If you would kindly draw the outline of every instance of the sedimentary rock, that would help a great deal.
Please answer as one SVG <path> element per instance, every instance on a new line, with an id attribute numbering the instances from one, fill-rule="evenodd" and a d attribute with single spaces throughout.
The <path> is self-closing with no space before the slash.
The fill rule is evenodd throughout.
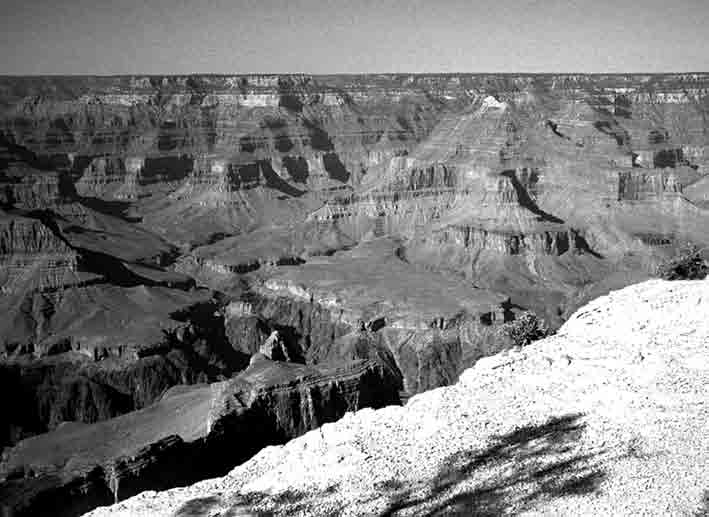
<path id="1" fill-rule="evenodd" d="M 256 351 L 246 329 L 277 329 L 293 360 L 314 364 L 345 358 L 355 352 L 357 358 L 383 358 L 379 353 L 365 353 L 365 347 L 346 347 L 340 338 L 360 330 L 360 322 L 368 327 L 377 349 L 382 349 L 387 357 L 384 363 L 392 363 L 404 390 L 413 393 L 453 382 L 460 371 L 480 358 L 510 345 L 497 335 L 496 328 L 507 319 L 512 319 L 514 314 L 504 295 L 479 289 L 442 275 L 414 268 L 399 256 L 400 243 L 389 239 L 379 239 L 327 257 L 314 258 L 302 265 L 278 268 L 244 294 L 246 302 L 231 306 L 227 323 L 235 339 L 231 341 L 235 348 L 252 353 Z M 243 345 L 237 343 L 239 335 L 246 338 Z"/>
<path id="2" fill-rule="evenodd" d="M 0 286 L 4 297 L 23 293 L 29 291 L 55 288 L 62 285 L 75 283 L 78 257 L 75 251 L 59 238 L 44 224 L 37 220 L 0 213 Z"/>
<path id="3" fill-rule="evenodd" d="M 44 254 L 9 259 L 0 276 L 27 306 L 53 308 L 53 303 L 36 300 L 38 290 L 100 281 L 126 288 L 143 286 L 189 287 L 188 275 L 237 299 L 241 289 L 257 294 L 254 317 L 228 320 L 233 347 L 250 356 L 277 324 L 298 332 L 283 338 L 297 343 L 299 360 L 306 361 L 311 344 L 321 348 L 356 329 L 358 319 L 374 321 L 357 309 L 343 319 L 321 304 L 259 295 L 274 270 L 349 248 L 361 241 L 391 235 L 400 240 L 399 257 L 417 269 L 465 279 L 483 299 L 491 290 L 509 299 L 508 307 L 534 309 L 556 327 L 587 297 L 650 274 L 658 262 L 686 241 L 709 245 L 702 191 L 707 167 L 707 74 L 586 76 L 580 75 L 456 75 L 107 77 L 103 78 L 5 78 L 0 123 L 0 170 L 4 204 L 12 218 L 32 216 L 68 247 L 60 258 Z M 402 362 L 427 364 L 428 342 L 447 365 L 431 382 L 408 382 L 428 387 L 455 377 L 453 363 L 468 355 L 456 332 L 442 328 L 422 331 Z M 383 332 L 404 334 L 408 324 L 399 323 Z M 322 299 L 333 296 L 323 288 Z"/>
<path id="4" fill-rule="evenodd" d="M 699 515 L 706 511 L 709 448 L 704 431 L 709 417 L 706 406 L 709 372 L 709 285 L 706 281 L 684 282 L 650 281 L 610 293 L 577 311 L 557 334 L 521 349 L 484 359 L 465 372 L 456 385 L 414 396 L 405 406 L 357 412 L 279 447 L 268 448 L 226 476 L 165 492 L 151 491 L 89 514 L 93 516 L 177 516 L 192 512 L 207 516 L 244 513 L 331 515 L 512 514 L 555 515 Z"/>
<path id="5" fill-rule="evenodd" d="M 397 390 L 386 371 L 378 363 L 361 361 L 338 367 L 320 369 L 276 362 L 264 358 L 255 362 L 243 373 L 230 380 L 214 384 L 172 388 L 153 406 L 93 425 L 67 424 L 49 433 L 25 440 L 6 452 L 0 465 L 0 500 L 4 511 L 16 516 L 49 513 L 65 516 L 76 515 L 100 504 L 127 497 L 146 489 L 167 488 L 223 473 L 234 464 L 246 459 L 264 446 L 282 442 L 342 416 L 345 412 L 367 407 L 380 407 L 398 402 Z"/>
<path id="6" fill-rule="evenodd" d="M 688 242 L 707 246 L 708 74 L 630 75 L 395 75 L 321 76 L 290 75 L 0 78 L 0 311 L 6 316 L 0 330 L 5 369 L 12 384 L 30 393 L 37 379 L 46 389 L 22 406 L 33 409 L 2 432 L 9 441 L 59 425 L 61 419 L 100 420 L 147 405 L 165 388 L 179 382 L 216 381 L 264 358 L 258 349 L 277 330 L 293 362 L 315 365 L 358 359 L 376 360 L 405 396 L 455 382 L 464 368 L 511 345 L 498 336 L 499 324 L 530 308 L 556 328 L 588 299 L 647 277 L 660 261 Z M 71 485 L 79 491 L 104 475 L 97 471 Z M 154 450 L 173 449 L 169 439 Z"/>
<path id="7" fill-rule="evenodd" d="M 286 345 L 276 329 L 274 330 L 264 342 L 259 349 L 259 353 L 264 355 L 266 358 L 277 361 L 290 361 L 291 359 Z"/>
<path id="8" fill-rule="evenodd" d="M 3 331 L 3 357 L 0 367 L 4 391 L 17 394 L 7 404 L 0 429 L 0 443 L 4 445 L 54 428 L 63 421 L 95 422 L 144 407 L 160 397 L 165 390 L 175 385 L 211 382 L 230 377 L 247 366 L 250 354 L 232 348 L 227 338 L 218 304 L 206 298 L 205 293 L 183 293 L 179 296 L 165 288 L 144 288 L 124 289 L 99 285 L 91 288 L 67 289 L 56 295 L 41 293 L 25 301 L 16 312 L 8 312 Z"/>
<path id="9" fill-rule="evenodd" d="M 702 214 L 683 194 L 707 172 L 706 106 L 707 74 L 670 74 L 650 76 L 521 75 L 246 76 L 137 77 L 24 79 L 7 77 L 7 99 L 0 120 L 5 135 L 45 162 L 72 173 L 81 192 L 105 198 L 133 200 L 145 224 L 185 247 L 235 235 L 242 244 L 254 230 L 273 229 L 284 235 L 305 220 L 351 241 L 390 233 L 411 241 L 411 258 L 433 268 L 453 270 L 477 279 L 489 277 L 489 262 L 505 261 L 514 304 L 544 304 L 529 294 L 524 278 L 546 283 L 547 299 L 562 300 L 554 310 L 564 311 L 570 283 L 599 283 L 636 252 L 652 255 L 643 268 L 650 271 L 665 250 L 635 237 L 653 232 L 646 220 L 660 221 L 660 232 L 703 244 L 708 237 L 701 229 Z M 308 241 L 277 249 L 262 245 L 245 254 L 195 253 L 197 269 L 243 273 L 267 264 L 301 256 Z M 461 227 L 475 234 L 483 256 L 478 261 L 478 247 L 445 245 L 452 262 L 429 252 Z M 594 264 L 587 258 L 563 260 L 566 234 L 580 236 L 584 243 L 567 249 L 593 251 L 607 262 Z M 525 255 L 518 260 L 506 260 L 509 255 Z"/>

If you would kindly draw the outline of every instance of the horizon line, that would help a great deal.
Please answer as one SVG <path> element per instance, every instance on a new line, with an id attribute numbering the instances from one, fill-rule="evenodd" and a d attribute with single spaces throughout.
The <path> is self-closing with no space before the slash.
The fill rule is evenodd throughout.
<path id="1" fill-rule="evenodd" d="M 492 75 L 525 76 L 577 75 L 594 76 L 627 76 L 648 75 L 652 76 L 673 75 L 709 75 L 709 70 L 700 71 L 696 71 L 630 72 L 344 72 L 322 73 L 296 72 L 234 72 L 230 73 L 220 72 L 163 73 L 120 73 L 112 74 L 90 73 L 63 74 L 57 73 L 35 74 L 0 74 L 0 78 L 80 78 L 85 77 L 108 78 L 115 78 L 136 76 L 153 77 L 186 77 L 203 76 L 218 77 L 241 76 L 309 76 L 313 77 L 352 76 L 387 76 L 402 75 L 425 76 L 479 76 Z"/>

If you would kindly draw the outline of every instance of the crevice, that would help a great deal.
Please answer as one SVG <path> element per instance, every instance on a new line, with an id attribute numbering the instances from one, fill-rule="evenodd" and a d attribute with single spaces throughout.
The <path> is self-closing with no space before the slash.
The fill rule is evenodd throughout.
<path id="1" fill-rule="evenodd" d="M 540 209 L 536 202 L 532 199 L 527 191 L 517 177 L 516 171 L 512 169 L 501 172 L 501 175 L 509 178 L 516 192 L 519 204 L 536 215 L 540 221 L 561 224 L 565 223 L 563 220 Z"/>

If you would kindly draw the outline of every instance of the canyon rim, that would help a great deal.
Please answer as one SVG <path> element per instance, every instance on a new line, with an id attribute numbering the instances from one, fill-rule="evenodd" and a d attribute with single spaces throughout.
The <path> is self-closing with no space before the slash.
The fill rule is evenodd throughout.
<path id="1" fill-rule="evenodd" d="M 672 10 L 655 0 L 638 7 L 625 0 L 441 2 L 317 2 L 309 0 L 188 4 L 163 0 L 147 3 L 68 0 L 55 10 L 39 0 L 18 9 L 4 5 L 0 59 L 0 382 L 4 403 L 0 422 L 0 512 L 3 516 L 448 515 L 705 515 L 709 510 L 709 319 L 709 54 L 709 7 L 694 0 L 678 0 Z"/>

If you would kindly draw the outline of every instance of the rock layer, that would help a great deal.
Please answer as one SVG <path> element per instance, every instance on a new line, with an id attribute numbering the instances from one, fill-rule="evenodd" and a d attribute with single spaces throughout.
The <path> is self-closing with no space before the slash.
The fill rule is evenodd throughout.
<path id="1" fill-rule="evenodd" d="M 318 369 L 275 362 L 263 358 L 254 361 L 246 371 L 230 380 L 215 384 L 172 388 L 156 403 L 144 409 L 93 425 L 67 424 L 50 433 L 25 440 L 5 453 L 0 468 L 0 491 L 3 510 L 13 515 L 75 515 L 112 499 L 122 499 L 149 488 L 167 488 L 222 473 L 232 465 L 247 458 L 266 445 L 282 442 L 341 416 L 346 412 L 365 407 L 379 407 L 399 401 L 397 391 L 387 373 L 376 363 L 362 361 L 339 367 Z"/>
<path id="2" fill-rule="evenodd" d="M 709 285 L 706 281 L 686 282 L 650 281 L 599 298 L 575 313 L 556 335 L 517 350 L 485 359 L 464 373 L 456 385 L 414 396 L 405 406 L 359 411 L 279 447 L 270 447 L 224 477 L 165 492 L 147 492 L 113 506 L 95 510 L 89 516 L 178 516 L 192 510 L 208 517 L 229 513 L 336 515 L 506 514 L 527 515 L 693 515 L 706 510 L 709 449 L 703 432 L 709 419 L 705 402 L 708 387 Z"/>
<path id="3" fill-rule="evenodd" d="M 400 378 L 401 389 L 411 394 L 453 382 L 462 370 L 480 358 L 510 346 L 496 331 L 501 323 L 515 317 L 506 297 L 487 290 L 470 288 L 456 279 L 416 269 L 400 257 L 400 243 L 389 239 L 378 239 L 332 255 L 311 260 L 300 266 L 286 266 L 270 273 L 244 296 L 247 301 L 232 305 L 227 312 L 227 326 L 234 348 L 246 353 L 256 352 L 270 330 L 278 330 L 293 359 L 310 364 L 332 361 L 357 351 L 364 354 L 358 358 L 371 358 L 366 346 L 348 347 L 340 339 L 365 329 L 372 334 L 361 339 L 376 343 L 375 349 L 383 349 L 391 357 Z"/>

